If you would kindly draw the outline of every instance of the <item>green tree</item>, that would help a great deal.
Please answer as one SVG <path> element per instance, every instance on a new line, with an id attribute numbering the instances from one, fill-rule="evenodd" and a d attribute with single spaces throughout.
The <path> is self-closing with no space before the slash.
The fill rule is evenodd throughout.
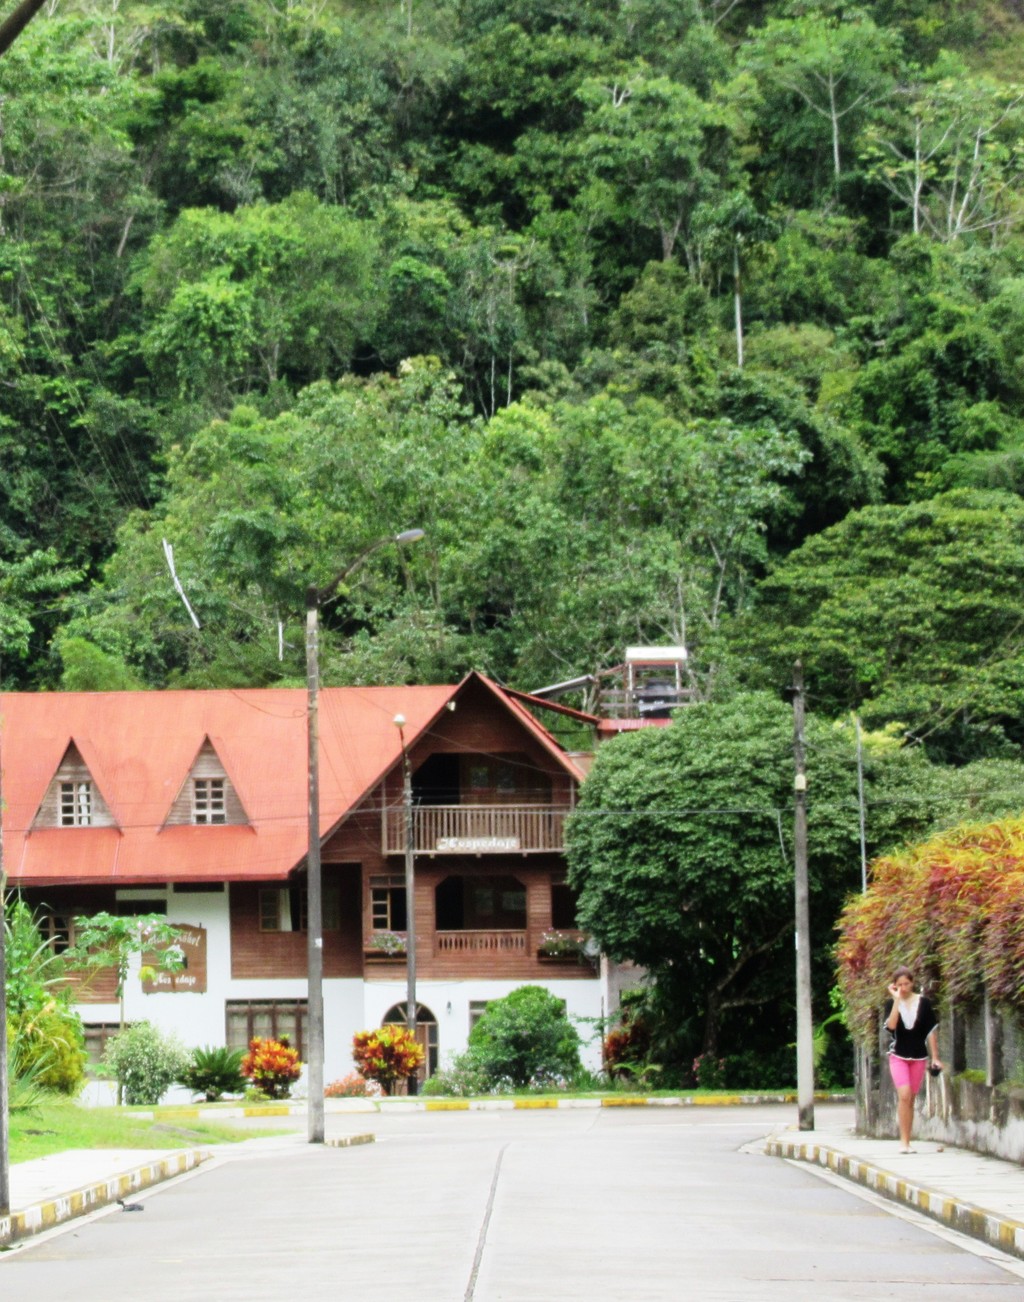
<path id="1" fill-rule="evenodd" d="M 1024 166 L 1021 133 L 1024 122 L 1024 87 L 970 72 L 961 59 L 945 54 L 933 68 L 900 88 L 898 101 L 866 127 L 861 148 L 869 177 L 880 182 L 910 213 L 912 232 L 951 242 L 982 232 L 990 239 L 1005 239 L 1007 230 L 1021 221 L 1019 184 Z"/>
<path id="2" fill-rule="evenodd" d="M 896 33 L 878 26 L 864 12 L 837 12 L 838 6 L 828 5 L 824 13 L 812 11 L 804 16 L 772 18 L 752 33 L 741 51 L 741 61 L 758 78 L 767 97 L 783 95 L 787 112 L 797 107 L 792 128 L 816 137 L 819 122 L 826 129 L 834 181 L 838 182 L 844 169 L 843 146 L 855 137 L 871 106 L 893 91 L 893 72 L 898 59 L 899 45 Z"/>
<path id="3" fill-rule="evenodd" d="M 256 205 L 228 215 L 209 210 L 186 210 L 166 234 L 153 241 L 135 280 L 152 321 L 141 344 L 149 362 L 170 392 L 185 396 L 212 394 L 220 407 L 233 394 L 273 386 L 283 379 L 298 385 L 348 369 L 357 340 L 372 333 L 375 242 L 367 224 L 300 192 L 278 205 Z"/>
<path id="4" fill-rule="evenodd" d="M 1024 503 L 1006 493 L 960 490 L 908 506 L 872 506 L 856 512 L 792 552 L 758 588 L 755 610 L 732 631 L 752 681 L 778 680 L 796 655 L 802 657 L 816 707 L 831 714 L 854 707 L 873 725 L 897 720 L 936 754 L 961 761 L 1021 745 L 1024 617 L 1019 576 L 1024 570 Z"/>
<path id="5" fill-rule="evenodd" d="M 693 263 L 689 225 L 694 207 L 714 193 L 731 167 L 731 135 L 738 127 L 726 105 L 702 101 L 695 91 L 666 77 L 656 77 L 642 66 L 623 71 L 618 77 L 585 81 L 579 93 L 588 110 L 584 125 L 583 153 L 596 178 L 580 202 L 589 210 L 622 227 L 634 226 L 657 232 L 662 259 L 670 260 L 682 239 L 690 267 Z"/>
<path id="6" fill-rule="evenodd" d="M 792 713 L 777 695 L 747 693 L 679 710 L 670 726 L 625 735 L 601 747 L 568 828 L 570 882 L 579 894 L 577 917 L 612 959 L 635 961 L 648 969 L 657 987 L 672 1062 L 688 1062 L 696 1053 L 771 1052 L 791 1040 L 793 1000 Z M 832 976 L 827 958 L 833 923 L 843 899 L 860 882 L 856 750 L 853 733 L 811 715 L 807 724 L 809 870 L 816 1001 L 823 1010 Z M 869 853 L 873 854 L 931 825 L 940 801 L 930 786 L 932 772 L 923 754 L 897 747 L 865 747 Z"/>
<path id="7" fill-rule="evenodd" d="M 38 650 L 41 631 L 54 625 L 54 603 L 82 578 L 79 571 L 60 564 L 54 551 L 34 551 L 15 561 L 0 560 L 0 649 L 6 662 L 26 659 Z"/>

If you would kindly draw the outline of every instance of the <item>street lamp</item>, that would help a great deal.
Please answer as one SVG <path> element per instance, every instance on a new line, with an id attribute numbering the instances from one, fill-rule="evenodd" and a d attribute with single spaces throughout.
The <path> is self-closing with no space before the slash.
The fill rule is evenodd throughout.
<path id="1" fill-rule="evenodd" d="M 398 713 L 393 721 L 399 732 L 403 763 L 404 855 L 404 872 L 406 903 L 406 1026 L 409 1033 L 415 1038 L 417 1026 L 415 904 L 414 891 L 415 832 L 410 762 L 404 736 L 405 717 Z M 407 1088 L 410 1095 L 416 1094 L 418 1083 L 415 1074 L 408 1077 Z"/>
<path id="2" fill-rule="evenodd" d="M 417 541 L 425 535 L 419 528 L 385 536 L 372 543 L 325 585 L 307 587 L 306 596 L 307 742 L 308 802 L 307 898 L 307 994 L 308 1142 L 324 1143 L 324 1029 L 323 1006 L 323 919 L 320 838 L 318 689 L 319 683 L 318 628 L 320 605 L 377 550 L 390 543 L 403 544 Z"/>

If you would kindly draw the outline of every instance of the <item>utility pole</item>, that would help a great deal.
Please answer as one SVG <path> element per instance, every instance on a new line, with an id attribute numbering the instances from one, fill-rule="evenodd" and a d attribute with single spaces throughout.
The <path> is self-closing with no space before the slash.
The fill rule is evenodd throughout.
<path id="1" fill-rule="evenodd" d="M 338 592 L 339 588 L 376 550 L 388 544 L 405 544 L 417 541 L 425 535 L 423 529 L 415 528 L 377 539 L 323 586 L 309 585 L 306 592 L 307 750 L 308 802 L 307 843 L 307 1042 L 306 1049 L 308 1142 L 323 1143 L 325 1136 L 324 1081 L 325 1041 L 323 991 L 323 904 L 320 832 L 319 747 L 319 717 L 318 713 L 319 669 L 318 631 L 320 605 Z"/>
<path id="2" fill-rule="evenodd" d="M 403 731 L 405 722 L 404 716 L 396 715 L 394 721 L 399 730 L 403 761 L 404 857 L 404 872 L 406 903 L 406 1027 L 411 1036 L 416 1037 L 417 1025 L 415 895 L 415 831 L 411 769 Z M 414 1074 L 407 1079 L 408 1095 L 418 1094 L 418 1077 Z"/>
<path id="3" fill-rule="evenodd" d="M 307 589 L 306 606 L 308 823 L 307 872 L 307 1043 L 306 1048 L 308 1143 L 323 1143 L 325 1136 L 324 1094 L 324 1063 L 322 885 L 320 834 L 318 689 L 319 685 L 318 636 L 319 589 L 312 585 Z"/>
<path id="4" fill-rule="evenodd" d="M 801 1131 L 814 1129 L 814 1084 L 811 985 L 807 826 L 806 800 L 807 784 L 805 762 L 805 706 L 802 662 L 798 660 L 794 663 L 792 695 L 794 718 L 794 855 L 796 954 L 798 1125 Z"/>
<path id="5" fill-rule="evenodd" d="M 6 880 L 3 853 L 3 829 L 2 766 L 0 766 L 0 1216 L 6 1216 L 10 1213 L 9 1151 L 9 1097 L 8 1062 L 6 1027 L 7 1010 L 6 997 L 6 906 L 5 892 Z"/>
<path id="6" fill-rule="evenodd" d="M 855 715 L 858 788 L 858 800 L 862 893 L 866 893 L 867 889 L 866 817 L 864 789 L 864 778 L 862 732 L 859 716 Z"/>

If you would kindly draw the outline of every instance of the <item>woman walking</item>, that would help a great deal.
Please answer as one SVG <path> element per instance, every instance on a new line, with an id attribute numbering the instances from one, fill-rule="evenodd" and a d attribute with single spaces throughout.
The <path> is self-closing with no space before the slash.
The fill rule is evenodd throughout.
<path id="1" fill-rule="evenodd" d="M 888 990 L 890 997 L 885 1006 L 885 1025 L 892 1035 L 889 1058 L 891 1076 L 898 1095 L 898 1118 L 901 1154 L 913 1152 L 910 1145 L 915 1098 L 920 1088 L 930 1056 L 932 1074 L 937 1075 L 943 1068 L 938 1053 L 937 1032 L 938 1020 L 929 998 L 914 991 L 914 977 L 910 968 L 903 966 L 897 968 Z"/>

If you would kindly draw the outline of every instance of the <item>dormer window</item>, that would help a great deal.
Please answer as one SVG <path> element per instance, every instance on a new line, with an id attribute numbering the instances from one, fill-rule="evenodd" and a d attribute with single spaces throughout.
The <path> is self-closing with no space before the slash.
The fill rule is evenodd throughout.
<path id="1" fill-rule="evenodd" d="M 104 798 L 102 790 L 73 739 L 68 745 L 61 761 L 50 782 L 33 819 L 33 828 L 109 828 L 117 824 Z"/>
<path id="2" fill-rule="evenodd" d="M 226 820 L 225 789 L 225 779 L 217 777 L 202 778 L 197 776 L 193 781 L 193 823 L 198 824 L 224 824 Z"/>
<path id="3" fill-rule="evenodd" d="M 75 780 L 73 781 L 61 781 L 59 785 L 59 817 L 61 826 L 90 826 L 92 822 L 92 811 L 93 797 L 91 780 Z"/>
<path id="4" fill-rule="evenodd" d="M 165 821 L 167 826 L 184 825 L 206 826 L 245 825 L 249 821 L 238 794 L 212 742 L 207 736 L 200 747 Z"/>

